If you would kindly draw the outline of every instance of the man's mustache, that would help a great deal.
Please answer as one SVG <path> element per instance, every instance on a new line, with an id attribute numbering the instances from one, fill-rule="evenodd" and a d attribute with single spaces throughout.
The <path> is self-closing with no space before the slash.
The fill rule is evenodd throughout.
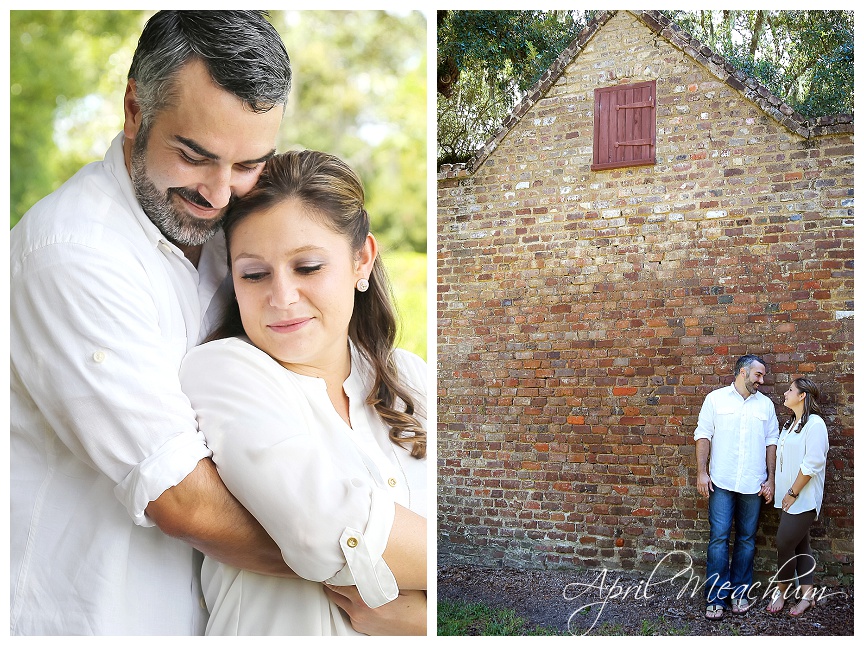
<path id="1" fill-rule="evenodd" d="M 204 208 L 213 208 L 211 204 L 197 191 L 183 187 L 169 189 L 169 192 L 172 192 L 195 204 Z"/>

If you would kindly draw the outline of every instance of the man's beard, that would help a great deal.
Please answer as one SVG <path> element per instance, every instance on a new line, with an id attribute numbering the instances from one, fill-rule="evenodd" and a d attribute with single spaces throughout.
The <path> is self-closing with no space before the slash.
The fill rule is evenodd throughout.
<path id="1" fill-rule="evenodd" d="M 198 192 L 183 187 L 167 189 L 165 193 L 161 193 L 149 178 L 146 171 L 146 152 L 148 132 L 141 130 L 134 140 L 130 156 L 131 177 L 136 197 L 144 212 L 166 238 L 175 243 L 186 246 L 198 246 L 212 238 L 221 226 L 225 211 L 218 217 L 211 219 L 195 218 L 175 202 L 182 197 L 194 203 L 209 208 L 213 208 Z"/>

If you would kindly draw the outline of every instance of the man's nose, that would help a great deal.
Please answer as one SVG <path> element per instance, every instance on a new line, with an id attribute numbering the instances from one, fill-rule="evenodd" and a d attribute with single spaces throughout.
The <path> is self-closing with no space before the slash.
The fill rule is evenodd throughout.
<path id="1" fill-rule="evenodd" d="M 211 169 L 204 183 L 199 186 L 198 191 L 214 208 L 221 209 L 228 205 L 232 194 L 232 171 L 231 167 L 223 167 L 220 165 L 214 165 Z"/>

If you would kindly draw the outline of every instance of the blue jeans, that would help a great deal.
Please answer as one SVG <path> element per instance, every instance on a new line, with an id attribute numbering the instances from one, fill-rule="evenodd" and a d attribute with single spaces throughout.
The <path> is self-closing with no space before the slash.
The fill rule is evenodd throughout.
<path id="1" fill-rule="evenodd" d="M 710 534 L 707 556 L 707 575 L 705 593 L 707 603 L 720 603 L 725 606 L 729 597 L 745 597 L 752 583 L 755 550 L 755 538 L 762 501 L 759 494 L 743 494 L 726 490 L 714 485 L 709 497 L 709 512 Z M 729 541 L 733 520 L 735 525 L 735 537 L 730 568 L 729 555 Z"/>

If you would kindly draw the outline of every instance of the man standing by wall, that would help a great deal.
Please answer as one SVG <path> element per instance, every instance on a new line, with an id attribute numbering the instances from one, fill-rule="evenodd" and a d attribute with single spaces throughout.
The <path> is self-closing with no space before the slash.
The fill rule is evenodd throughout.
<path id="1" fill-rule="evenodd" d="M 770 399 L 758 391 L 766 372 L 765 363 L 756 355 L 745 355 L 736 360 L 734 384 L 709 392 L 701 409 L 695 434 L 697 467 L 697 491 L 708 500 L 710 531 L 706 569 L 706 619 L 721 619 L 731 595 L 731 606 L 733 614 L 744 614 L 751 605 L 748 595 L 752 580 L 755 551 L 755 537 L 763 495 L 767 503 L 773 498 L 776 449 L 779 431 L 774 405 Z M 734 519 L 735 536 L 731 565 L 728 545 Z"/>
<path id="2" fill-rule="evenodd" d="M 279 35 L 260 11 L 213 12 L 169 11 L 155 14 L 144 28 L 131 66 L 124 104 L 125 124 L 102 161 L 87 166 L 26 214 L 11 233 L 11 514 L 11 634 L 202 634 L 206 619 L 198 579 L 200 560 L 193 547 L 239 567 L 277 575 L 291 574 L 273 541 L 222 485 L 177 376 L 183 355 L 207 334 L 227 295 L 225 248 L 219 225 L 225 205 L 254 186 L 265 160 L 273 154 L 291 79 L 289 59 Z"/>

